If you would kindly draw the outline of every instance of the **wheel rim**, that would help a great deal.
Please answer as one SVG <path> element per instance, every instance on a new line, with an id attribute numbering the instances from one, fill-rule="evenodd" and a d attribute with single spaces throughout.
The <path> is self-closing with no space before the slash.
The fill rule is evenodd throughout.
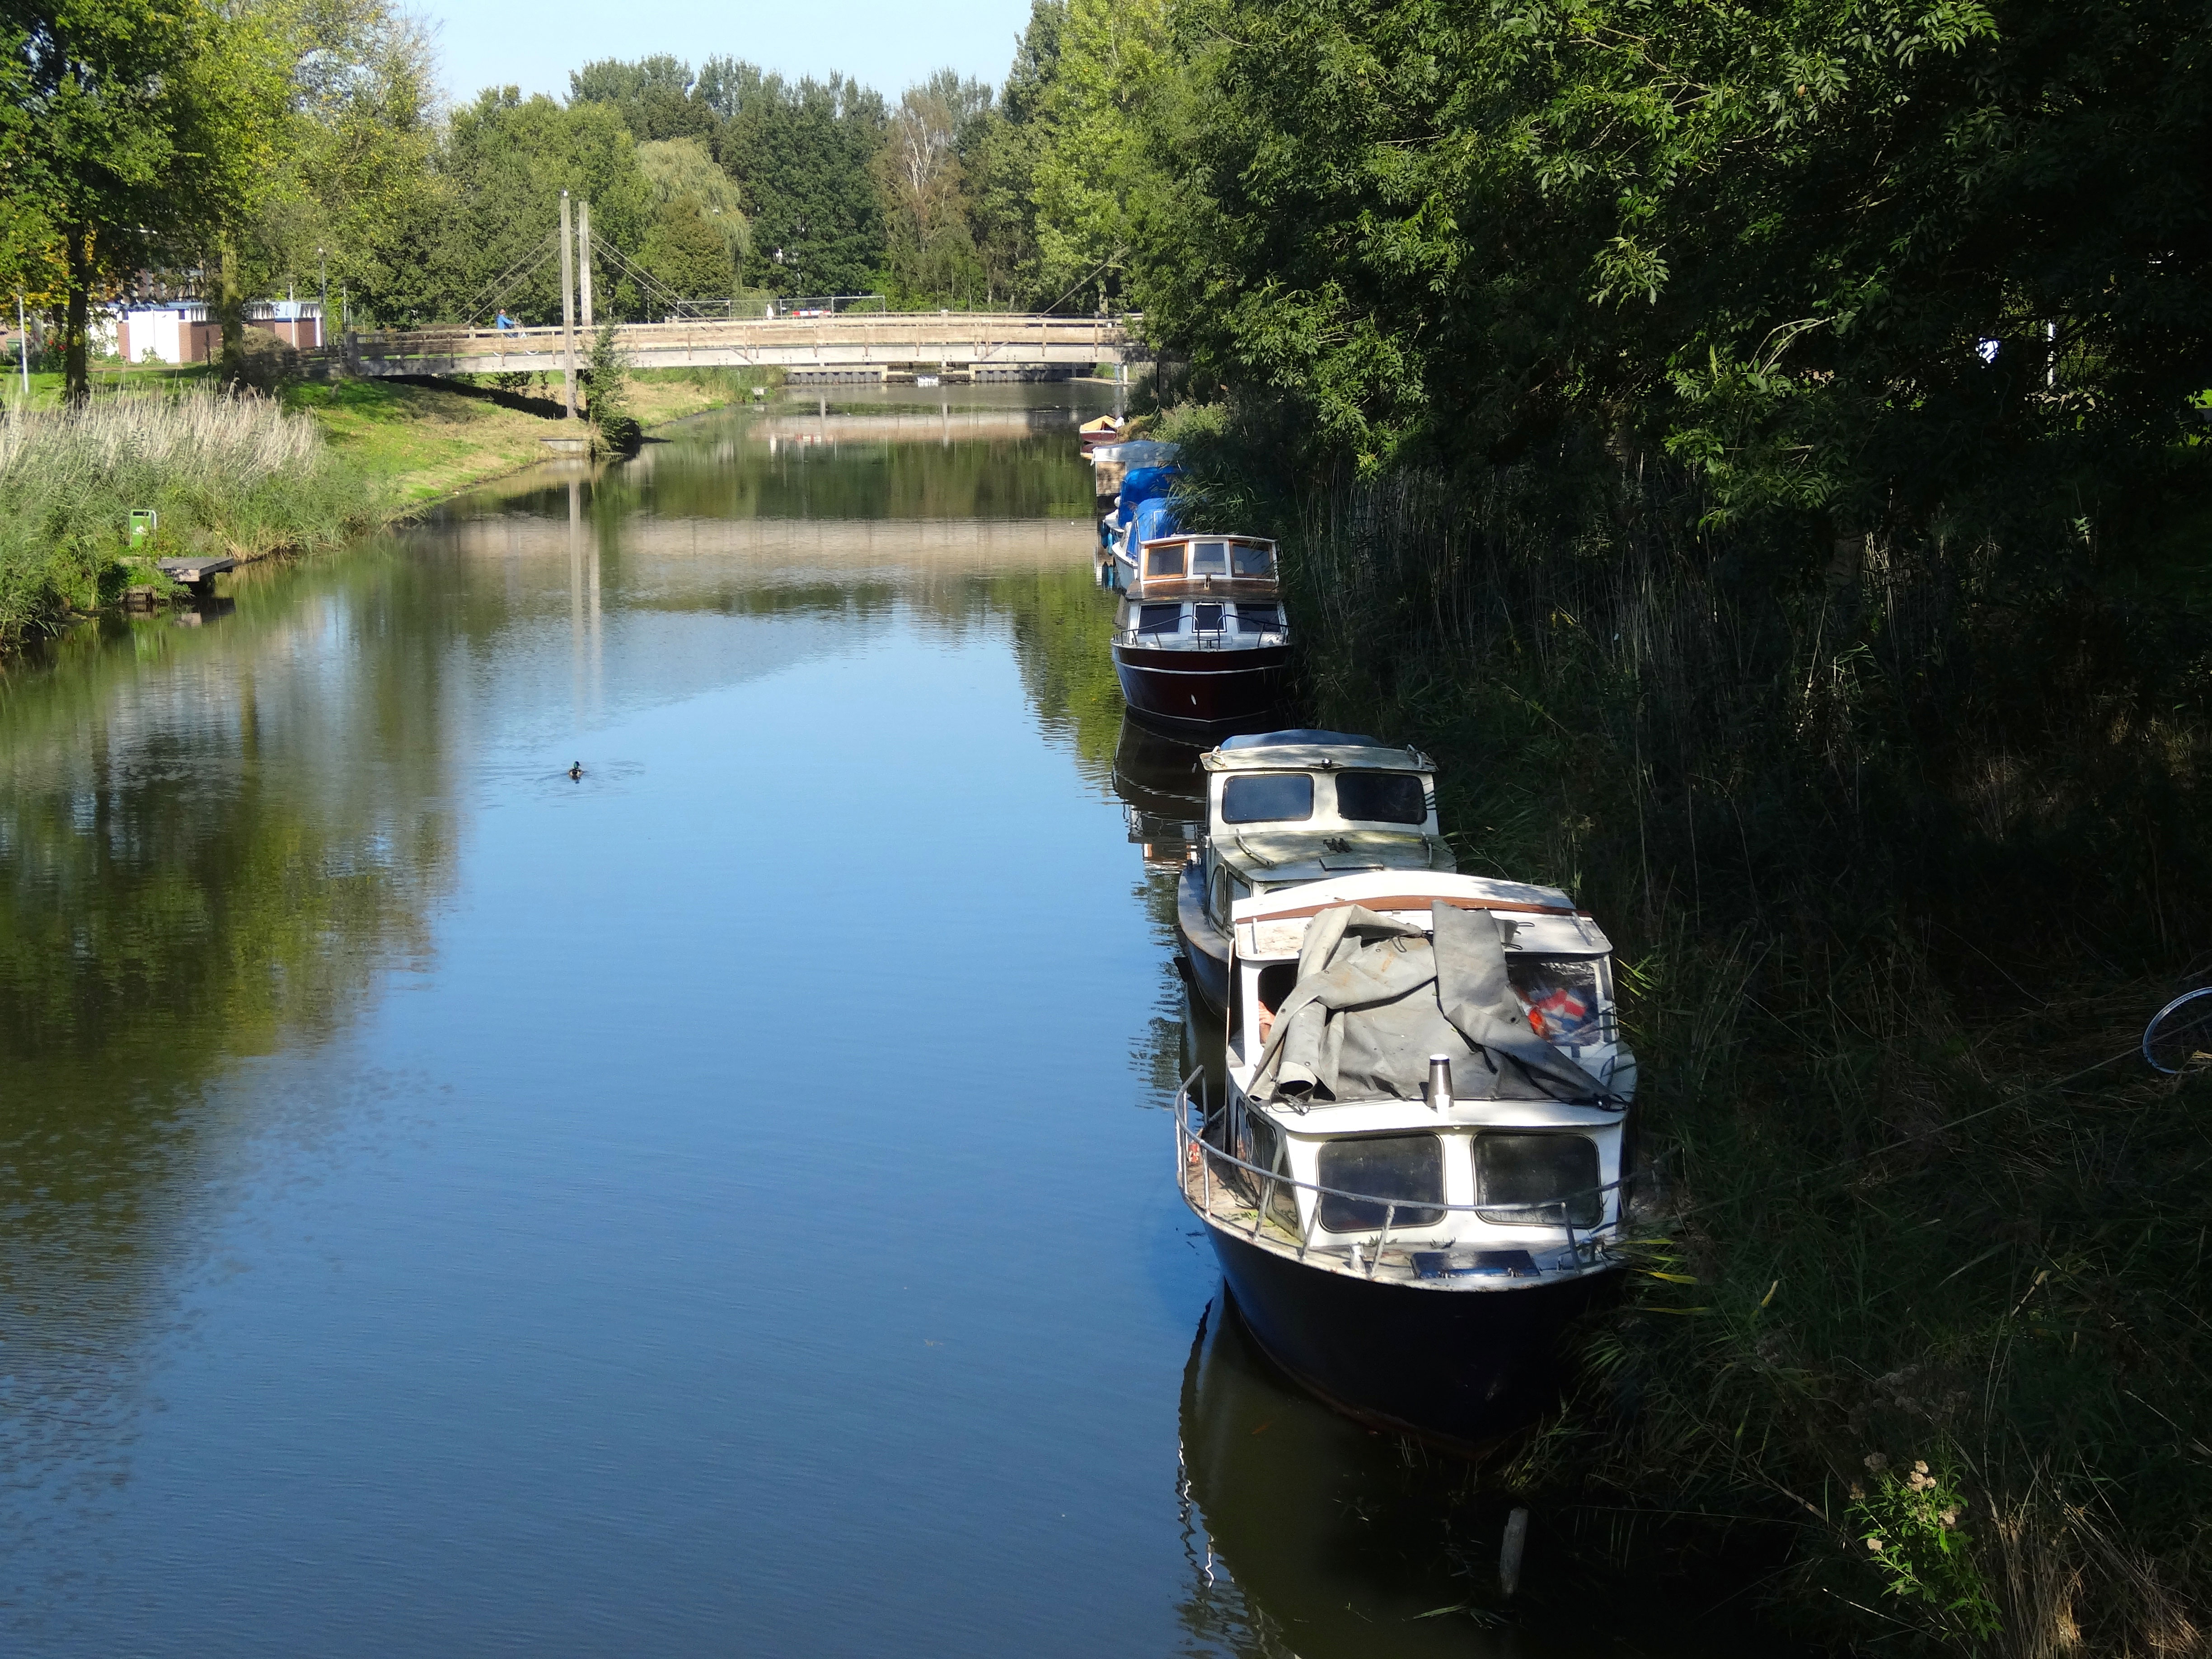
<path id="1" fill-rule="evenodd" d="M 2212 988 L 2204 988 L 2182 994 L 2161 1008 L 2145 1028 L 2141 1050 L 2148 1065 L 2163 1075 L 2175 1076 L 2212 1064 Z"/>

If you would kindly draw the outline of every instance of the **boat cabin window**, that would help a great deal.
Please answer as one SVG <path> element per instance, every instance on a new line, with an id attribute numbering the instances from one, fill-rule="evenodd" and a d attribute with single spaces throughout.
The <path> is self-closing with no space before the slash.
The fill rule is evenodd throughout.
<path id="1" fill-rule="evenodd" d="M 1138 632 L 1147 634 L 1171 634 L 1179 632 L 1182 606 L 1173 604 L 1146 604 L 1139 606 L 1136 627 Z"/>
<path id="2" fill-rule="evenodd" d="M 1237 608 L 1237 628 L 1239 632 L 1257 633 L 1279 630 L 1281 627 L 1279 606 L 1272 605 L 1240 604 Z"/>
<path id="3" fill-rule="evenodd" d="M 1191 545 L 1190 574 L 1195 576 L 1212 575 L 1224 577 L 1229 574 L 1229 557 L 1227 544 L 1218 542 L 1200 542 Z"/>
<path id="4" fill-rule="evenodd" d="M 1146 575 L 1150 578 L 1182 576 L 1184 567 L 1184 546 L 1181 543 L 1169 545 L 1149 547 L 1145 550 Z"/>
<path id="5" fill-rule="evenodd" d="M 1498 1205 L 1498 1210 L 1478 1209 L 1480 1218 L 1492 1224 L 1594 1227 L 1603 1218 L 1603 1194 L 1598 1191 L 1599 1169 L 1596 1144 L 1583 1135 L 1489 1132 L 1475 1138 L 1474 1154 L 1478 1206 Z"/>
<path id="6" fill-rule="evenodd" d="M 1442 1141 L 1434 1134 L 1419 1133 L 1330 1140 L 1319 1150 L 1318 1184 L 1360 1195 L 1352 1199 L 1326 1193 L 1320 1198 L 1318 1220 L 1323 1229 L 1341 1233 L 1382 1228 L 1387 1215 L 1385 1200 L 1400 1200 L 1389 1222 L 1394 1230 L 1435 1225 L 1443 1216 L 1444 1175 Z"/>
<path id="7" fill-rule="evenodd" d="M 1508 957 L 1508 979 L 1534 1032 L 1554 1044 L 1573 1046 L 1593 1044 L 1603 1041 L 1603 1024 L 1597 961 L 1594 958 L 1514 957 Z"/>
<path id="8" fill-rule="evenodd" d="M 1314 792 L 1311 775 L 1252 773 L 1231 775 L 1224 781 L 1222 811 L 1224 821 L 1230 823 L 1302 821 L 1312 817 Z"/>
<path id="9" fill-rule="evenodd" d="M 1273 550 L 1267 547 L 1239 543 L 1232 544 L 1231 550 L 1234 576 L 1247 578 L 1272 579 L 1275 574 L 1275 562 Z"/>
<path id="10" fill-rule="evenodd" d="M 1222 632 L 1224 606 L 1218 604 L 1198 604 L 1194 606 L 1194 631 L 1201 634 Z"/>
<path id="11" fill-rule="evenodd" d="M 1335 781 L 1339 816 L 1350 820 L 1418 825 L 1426 822 L 1427 805 L 1421 778 L 1413 774 L 1372 771 L 1347 771 L 1339 774 Z"/>

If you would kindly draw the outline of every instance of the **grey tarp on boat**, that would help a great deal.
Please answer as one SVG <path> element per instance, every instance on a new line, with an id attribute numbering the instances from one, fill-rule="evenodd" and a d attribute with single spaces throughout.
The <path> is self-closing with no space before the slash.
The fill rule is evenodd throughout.
<path id="1" fill-rule="evenodd" d="M 1595 1079 L 1531 1029 L 1510 986 L 1501 936 L 1490 912 L 1438 903 L 1433 907 L 1433 933 L 1354 904 L 1323 910 L 1309 923 L 1294 988 L 1281 1006 L 1256 1072 L 1253 1092 L 1261 1100 L 1285 1097 L 1303 1109 L 1313 1101 L 1422 1097 L 1432 1054 L 1449 1056 L 1455 1097 L 1597 1099 L 1606 1092 Z"/>

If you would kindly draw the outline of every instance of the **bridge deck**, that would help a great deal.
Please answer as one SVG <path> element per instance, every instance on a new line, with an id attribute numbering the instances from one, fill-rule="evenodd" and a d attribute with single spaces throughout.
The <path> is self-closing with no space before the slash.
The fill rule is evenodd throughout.
<path id="1" fill-rule="evenodd" d="M 635 367 L 726 366 L 836 368 L 897 364 L 1013 368 L 1127 361 L 1139 354 L 1126 320 L 1012 314 L 851 313 L 817 319 L 752 319 L 621 325 L 615 329 L 617 341 Z M 562 330 L 552 327 L 513 330 L 441 328 L 351 334 L 330 354 L 356 374 L 372 376 L 558 370 L 564 362 Z M 580 362 L 589 341 L 580 329 L 576 341 Z"/>

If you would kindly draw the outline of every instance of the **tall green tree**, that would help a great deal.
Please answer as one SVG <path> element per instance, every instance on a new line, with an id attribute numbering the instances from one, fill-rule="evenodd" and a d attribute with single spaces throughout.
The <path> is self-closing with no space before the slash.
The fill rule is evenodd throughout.
<path id="1" fill-rule="evenodd" d="M 442 210 L 440 179 L 432 165 L 435 144 L 434 61 L 428 38 L 421 22 L 382 0 L 270 0 L 264 10 L 283 46 L 289 81 L 289 105 L 250 240 L 249 273 L 256 287 L 319 290 L 326 280 L 333 290 L 371 297 L 392 292 L 410 258 L 407 228 Z"/>
<path id="2" fill-rule="evenodd" d="M 869 288 L 884 265 L 888 236 L 874 164 L 885 139 L 889 115 L 881 95 L 842 76 L 791 83 L 738 60 L 716 58 L 702 68 L 701 91 L 724 123 L 718 157 L 738 182 L 753 216 L 753 251 L 745 272 L 751 283 L 784 295 L 862 292 Z"/>
<path id="3" fill-rule="evenodd" d="M 1037 293 L 1042 281 L 1035 176 L 1044 131 L 1041 119 L 1045 94 L 1058 73 L 1060 36 L 1067 15 L 1067 0 L 1032 0 L 1032 10 L 996 103 L 963 132 L 958 150 L 966 185 L 970 233 L 982 270 L 987 298 L 1014 305 L 1046 302 L 1054 296 Z"/>
<path id="4" fill-rule="evenodd" d="M 199 240 L 231 247 L 247 223 L 270 167 L 287 94 L 281 46 L 259 14 L 186 0 L 20 0 L 0 16 L 0 184 L 15 263 L 41 264 L 58 272 L 58 318 L 69 397 L 87 396 L 90 310 L 129 274 L 155 261 L 162 245 Z"/>
<path id="5" fill-rule="evenodd" d="M 1183 70 L 1170 34 L 1167 0 L 1069 0 L 1065 15 L 1055 20 L 1054 65 L 1039 94 L 1031 188 L 1036 210 L 1038 275 L 1048 304 L 1085 309 L 1127 299 L 1128 273 L 1138 249 L 1160 240 L 1150 223 L 1161 212 L 1180 162 L 1172 140 Z"/>
<path id="6" fill-rule="evenodd" d="M 884 143 L 876 155 L 876 175 L 883 191 L 887 229 L 887 273 L 896 299 L 972 303 L 984 285 L 984 272 L 975 248 L 963 147 L 973 152 L 977 129 L 994 109 L 990 86 L 945 69 L 905 93 L 889 119 Z"/>
<path id="7" fill-rule="evenodd" d="M 1676 0 L 1543 1 L 1469 13 L 1331 0 L 1193 0 L 1177 23 L 1200 93 L 1157 152 L 1185 181 L 1147 273 L 1153 319 L 1236 380 L 1299 405 L 1319 438 L 1379 465 L 1411 442 L 1508 458 L 1568 420 L 1637 439 L 1692 466 L 1718 494 L 1720 511 L 1809 513 L 1847 535 L 1900 516 L 1924 527 L 1967 507 L 1992 525 L 2039 503 L 2047 534 L 2079 514 L 2083 489 L 2124 499 L 2129 468 L 2159 469 L 2212 373 L 2212 119 L 2205 14 L 2173 0 L 2099 6 L 1913 0 L 1713 9 Z"/>
<path id="8" fill-rule="evenodd" d="M 374 297 L 379 311 L 390 320 L 483 321 L 502 308 L 525 324 L 556 324 L 562 315 L 556 238 L 561 191 L 591 204 L 595 240 L 634 260 L 641 256 L 654 222 L 653 201 L 630 134 L 611 106 L 593 102 L 564 106 L 543 94 L 524 99 L 515 88 L 484 90 L 473 103 L 454 112 L 433 162 L 441 188 L 437 210 L 410 230 L 418 254 L 415 276 Z M 599 307 L 611 316 L 642 315 L 642 297 L 635 287 L 620 277 L 598 290 Z"/>
<path id="9" fill-rule="evenodd" d="M 599 59 L 570 74 L 570 103 L 597 102 L 611 106 L 640 143 L 690 138 L 702 143 L 711 149 L 720 127 L 720 118 L 687 63 L 663 53 L 633 61 Z"/>

